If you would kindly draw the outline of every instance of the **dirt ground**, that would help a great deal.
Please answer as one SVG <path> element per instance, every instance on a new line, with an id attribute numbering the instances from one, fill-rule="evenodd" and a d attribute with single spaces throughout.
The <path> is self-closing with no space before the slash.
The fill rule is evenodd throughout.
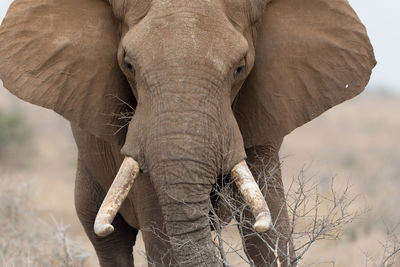
<path id="1" fill-rule="evenodd" d="M 346 228 L 341 240 L 316 242 L 305 256 L 301 266 L 374 266 L 373 261 L 380 262 L 386 238 L 387 228 L 393 227 L 400 222 L 399 192 L 400 184 L 400 97 L 395 95 L 369 92 L 330 110 L 322 116 L 298 129 L 286 137 L 281 152 L 283 163 L 283 174 L 286 185 L 305 167 L 305 174 L 318 181 L 322 190 L 328 190 L 328 182 L 332 176 L 336 176 L 340 184 L 349 181 L 353 195 L 358 195 L 354 208 L 368 212 Z M 19 181 L 29 182 L 30 206 L 36 216 L 50 224 L 54 220 L 69 226 L 67 237 L 90 255 L 84 266 L 98 266 L 95 254 L 76 216 L 73 203 L 74 177 L 76 161 L 76 148 L 67 122 L 53 112 L 18 101 L 0 87 L 0 109 L 10 112 L 18 112 L 26 119 L 32 132 L 32 144 L 26 147 L 26 151 L 12 162 L 26 161 L 26 164 L 0 164 L 0 198 L 13 189 L 12 185 L 19 186 Z M 134 249 L 136 266 L 146 266 L 143 245 L 140 239 Z M 236 246 L 241 247 L 240 241 L 234 229 L 227 229 L 226 234 Z M 247 266 L 237 257 L 232 257 L 231 262 L 232 266 Z M 0 231 L 0 244 L 7 242 L 8 236 Z M 2 218 L 7 223 L 13 223 L 10 218 Z M 3 266 L 9 266 L 3 259 Z"/>

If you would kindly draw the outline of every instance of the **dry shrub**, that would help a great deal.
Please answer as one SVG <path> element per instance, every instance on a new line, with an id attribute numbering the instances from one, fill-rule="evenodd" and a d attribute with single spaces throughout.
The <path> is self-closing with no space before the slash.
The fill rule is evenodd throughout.
<path id="1" fill-rule="evenodd" d="M 306 172 L 303 168 L 299 173 L 297 177 L 293 177 L 286 193 L 286 204 L 289 212 L 290 224 L 289 236 L 278 232 L 278 225 L 274 225 L 270 232 L 274 232 L 274 236 L 279 238 L 273 239 L 267 235 L 254 234 L 263 239 L 264 244 L 273 252 L 276 258 L 274 262 L 265 262 L 265 266 L 299 266 L 306 253 L 320 240 L 340 240 L 348 227 L 356 221 L 360 221 L 368 211 L 359 209 L 355 202 L 358 197 L 354 193 L 349 183 L 341 184 L 335 177 L 331 177 L 328 190 L 321 189 L 318 179 L 306 176 Z M 210 202 L 211 215 L 210 222 L 215 230 L 214 241 L 220 265 L 225 267 L 232 266 L 229 262 L 232 258 L 240 259 L 240 264 L 236 261 L 234 266 L 254 266 L 253 262 L 244 255 L 246 248 L 232 241 L 232 239 L 222 227 L 237 226 L 243 244 L 244 240 L 243 234 L 246 227 L 250 227 L 254 223 L 245 221 L 240 223 L 234 220 L 227 224 L 219 218 L 220 212 L 215 211 Z M 400 250 L 400 244 L 395 233 L 397 226 L 387 231 L 387 241 L 381 242 L 378 250 L 382 250 L 380 258 L 366 257 L 359 262 L 366 262 L 366 266 L 376 266 L 383 267 L 394 266 Z M 216 192 L 220 201 L 222 200 L 224 208 L 224 217 L 239 218 L 244 218 L 243 213 L 247 208 L 244 202 L 235 198 L 232 189 L 236 185 L 232 184 L 223 184 Z M 273 179 L 278 167 L 269 167 L 258 179 L 258 183 L 266 185 L 269 179 Z M 296 255 L 294 259 L 289 256 L 289 245 L 292 241 Z M 281 250 L 283 241 L 286 245 L 287 250 Z M 260 188 L 265 193 L 265 188 Z"/>
<path id="2" fill-rule="evenodd" d="M 400 249 L 400 240 L 397 233 L 400 223 L 392 227 L 386 225 L 386 236 L 385 240 L 380 242 L 378 247 L 381 251 L 381 255 L 380 257 L 368 255 L 369 254 L 365 253 L 365 267 L 371 267 L 369 266 L 378 267 L 392 267 L 399 266 L 400 259 L 399 255 Z"/>
<path id="3" fill-rule="evenodd" d="M 14 267 L 40 267 L 52 266 L 75 267 L 84 266 L 85 262 L 89 254 L 82 250 L 77 243 L 69 239 L 67 234 L 68 228 L 57 221 L 53 218 L 51 223 L 45 222 L 38 217 L 37 211 L 32 204 L 32 199 L 31 184 L 26 182 L 26 178 L 6 175 L 0 175 L 0 266 Z"/>

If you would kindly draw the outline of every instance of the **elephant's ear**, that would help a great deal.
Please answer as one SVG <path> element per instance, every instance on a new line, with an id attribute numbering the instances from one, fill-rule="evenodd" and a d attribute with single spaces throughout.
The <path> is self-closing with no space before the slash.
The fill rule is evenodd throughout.
<path id="1" fill-rule="evenodd" d="M 68 119 L 74 124 L 107 141 L 123 143 L 123 136 L 114 134 L 118 129 L 111 125 L 118 124 L 118 115 L 124 108 L 123 102 L 129 102 L 132 97 L 130 89 L 117 63 L 117 50 L 120 39 L 120 34 L 118 24 L 113 15 L 110 7 L 105 1 L 99 0 L 15 0 L 11 6 L 0 28 L 0 78 L 7 89 L 12 93 L 24 100 L 53 110 Z"/>
<path id="2" fill-rule="evenodd" d="M 371 45 L 365 29 L 357 16 L 346 0 L 274 0 L 264 10 L 257 32 L 258 38 L 256 44 L 256 58 L 254 67 L 235 102 L 233 108 L 247 148 L 256 145 L 262 145 L 281 142 L 284 136 L 296 128 L 313 119 L 328 109 L 359 94 L 367 85 L 372 69 L 376 63 Z"/>

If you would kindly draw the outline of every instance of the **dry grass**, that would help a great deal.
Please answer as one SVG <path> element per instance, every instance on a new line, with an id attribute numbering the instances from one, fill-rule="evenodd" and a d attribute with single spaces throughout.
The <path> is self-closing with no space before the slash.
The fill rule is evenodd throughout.
<path id="1" fill-rule="evenodd" d="M 23 177 L 4 175 L 0 175 L 0 233 L 2 233 L 0 240 L 0 265 L 13 267 L 24 266 L 38 267 L 53 266 L 71 267 L 73 266 L 80 267 L 84 266 L 86 260 L 90 255 L 86 252 L 75 242 L 68 237 L 68 227 L 58 222 L 52 216 L 52 222 L 49 223 L 39 218 L 36 208 L 33 204 L 32 199 L 35 195 L 31 189 L 32 184 Z"/>
<path id="2" fill-rule="evenodd" d="M 331 241 L 325 240 L 310 248 L 303 258 L 302 266 L 399 266 L 399 261 L 395 264 L 391 265 L 396 258 L 392 257 L 383 265 L 383 260 L 396 250 L 398 244 L 396 237 L 399 233 L 399 229 L 395 227 L 400 221 L 399 203 L 400 173 L 400 143 L 397 138 L 400 131 L 400 97 L 370 93 L 335 108 L 316 120 L 300 128 L 286 138 L 281 153 L 283 160 L 283 176 L 287 187 L 307 164 L 305 177 L 312 178 L 313 184 L 317 183 L 322 195 L 329 194 L 331 177 L 335 176 L 336 184 L 344 185 L 350 184 L 353 192 L 359 196 L 348 211 L 353 212 L 369 210 L 363 216 L 343 229 L 343 236 L 338 240 Z M 4 266 L 36 266 L 26 264 L 22 260 L 37 258 L 45 254 L 49 257 L 59 254 L 63 260 L 67 254 L 53 233 L 55 225 L 50 218 L 50 213 L 57 221 L 61 221 L 70 226 L 68 237 L 80 243 L 78 251 L 87 250 L 91 255 L 84 266 L 98 266 L 94 253 L 77 220 L 73 206 L 73 184 L 76 150 L 67 123 L 51 112 L 18 102 L 0 89 L 0 107 L 9 110 L 17 110 L 26 117 L 33 132 L 33 140 L 34 154 L 26 154 L 26 158 L 31 158 L 32 164 L 24 168 L 15 169 L 0 164 L 1 179 L 0 186 L 1 224 L 8 229 L 0 231 L 0 249 L 7 243 L 11 250 L 1 254 L 3 258 L 11 259 L 15 256 L 19 262 L 0 262 Z M 236 250 L 242 248 L 235 227 L 229 227 L 223 230 L 223 234 Z M 145 266 L 143 245 L 139 239 L 135 252 L 135 261 L 138 266 Z M 227 257 L 232 266 L 246 266 L 239 256 Z M 56 244 L 58 253 L 53 253 L 52 246 L 45 242 Z M 3 216 L 4 212 L 8 214 L 21 214 L 16 217 L 12 215 Z M 18 239 L 10 234 L 17 232 Z"/>

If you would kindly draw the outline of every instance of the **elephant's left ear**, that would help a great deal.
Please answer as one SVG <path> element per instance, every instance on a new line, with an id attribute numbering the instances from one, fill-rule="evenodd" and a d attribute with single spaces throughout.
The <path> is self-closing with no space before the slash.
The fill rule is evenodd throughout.
<path id="1" fill-rule="evenodd" d="M 368 83 L 372 69 L 376 63 L 371 45 L 365 29 L 357 16 L 346 0 L 274 0 L 265 8 L 257 31 L 258 37 L 256 44 L 256 58 L 254 67 L 235 102 L 233 107 L 246 147 L 271 143 L 280 143 L 284 136 L 296 128 L 313 119 L 328 109 L 359 94 Z"/>
<path id="2" fill-rule="evenodd" d="M 99 0 L 15 0 L 11 6 L 0 28 L 0 78 L 9 91 L 24 100 L 47 108 L 52 109 L 83 129 L 107 141 L 122 143 L 123 136 L 113 134 L 119 129 L 112 126 L 118 123 L 118 115 L 124 107 L 123 102 L 130 102 L 133 98 L 130 88 L 118 66 L 117 57 L 117 51 L 120 40 L 119 24 L 114 17 L 111 8 L 105 1 Z"/>

